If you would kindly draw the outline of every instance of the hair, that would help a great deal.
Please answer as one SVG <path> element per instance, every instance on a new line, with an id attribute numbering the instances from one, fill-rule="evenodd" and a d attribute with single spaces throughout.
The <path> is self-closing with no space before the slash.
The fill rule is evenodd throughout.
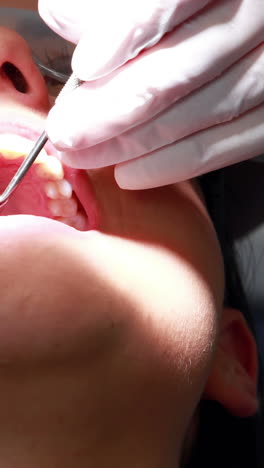
<path id="1" fill-rule="evenodd" d="M 263 411 L 263 380 L 261 360 L 259 355 L 258 395 L 260 408 L 253 417 L 241 418 L 232 415 L 216 401 L 201 400 L 199 407 L 199 425 L 195 443 L 191 456 L 186 465 L 189 468 L 208 467 L 221 468 L 225 467 L 254 468 L 264 468 L 264 454 L 262 441 L 264 432 Z M 229 193 L 226 182 L 226 169 L 221 169 L 199 177 L 199 181 L 205 198 L 208 211 L 214 224 L 221 248 L 223 257 L 226 282 L 225 290 L 224 305 L 239 309 L 243 315 L 256 340 L 256 335 L 252 315 L 249 308 L 237 265 L 234 244 L 234 236 L 228 220 L 230 216 L 228 198 Z"/>

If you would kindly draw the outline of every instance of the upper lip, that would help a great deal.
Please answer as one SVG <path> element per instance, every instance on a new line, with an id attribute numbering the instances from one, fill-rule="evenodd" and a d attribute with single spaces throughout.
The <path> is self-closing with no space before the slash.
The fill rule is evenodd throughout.
<path id="1" fill-rule="evenodd" d="M 64 165 L 63 165 L 65 177 L 71 184 L 74 192 L 76 196 L 83 208 L 88 218 L 88 229 L 95 229 L 99 223 L 99 218 L 98 205 L 90 179 L 86 171 L 70 168 Z M 1 119 L 0 133 L 12 133 L 29 138 L 32 142 L 32 147 L 42 133 L 43 131 L 43 119 L 40 123 L 26 121 L 26 124 L 21 125 L 18 120 L 15 119 L 10 121 Z M 57 156 L 57 150 L 49 140 L 44 147 L 48 155 Z"/>

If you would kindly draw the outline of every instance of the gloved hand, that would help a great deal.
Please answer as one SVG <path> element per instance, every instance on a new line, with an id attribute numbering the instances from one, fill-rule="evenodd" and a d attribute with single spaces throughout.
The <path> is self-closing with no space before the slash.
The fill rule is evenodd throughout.
<path id="1" fill-rule="evenodd" d="M 40 15 L 51 28 L 66 39 L 78 44 L 73 55 L 72 68 L 76 75 L 87 82 L 69 95 L 58 101 L 48 116 L 47 131 L 50 139 L 62 152 L 62 160 L 73 167 L 93 168 L 116 164 L 115 175 L 118 184 L 123 188 L 138 189 L 159 186 L 183 180 L 229 164 L 261 154 L 264 149 L 264 17 L 263 0 L 135 0 L 128 2 L 121 0 L 107 0 L 66 2 L 62 0 L 39 0 Z"/>

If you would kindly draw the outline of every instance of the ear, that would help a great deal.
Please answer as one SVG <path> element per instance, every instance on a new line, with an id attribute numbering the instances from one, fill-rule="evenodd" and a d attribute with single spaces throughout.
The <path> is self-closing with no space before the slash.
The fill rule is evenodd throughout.
<path id="1" fill-rule="evenodd" d="M 220 403 L 233 414 L 240 417 L 247 417 L 252 415 L 258 410 L 257 387 L 257 355 L 256 344 L 254 339 L 245 320 L 240 311 L 230 308 L 224 308 L 220 326 L 220 334 L 213 364 L 205 390 L 204 398 L 218 401 Z"/>

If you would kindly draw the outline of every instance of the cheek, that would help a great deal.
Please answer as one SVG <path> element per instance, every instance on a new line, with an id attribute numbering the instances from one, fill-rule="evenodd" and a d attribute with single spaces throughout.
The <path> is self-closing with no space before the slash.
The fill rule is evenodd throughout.
<path id="1" fill-rule="evenodd" d="M 176 385 L 182 395 L 191 396 L 194 390 L 200 395 L 208 374 L 216 338 L 219 317 L 221 313 L 223 289 L 223 275 L 220 258 L 216 252 L 213 263 L 213 254 L 206 263 L 203 254 L 187 258 L 179 250 L 175 252 L 162 246 L 139 243 L 107 236 L 100 243 L 96 258 L 97 266 L 101 265 L 101 271 L 105 278 L 109 281 L 117 299 L 114 303 L 116 308 L 115 312 L 120 321 L 124 320 L 124 315 L 128 325 L 127 347 L 131 342 L 131 347 L 137 355 L 138 359 L 146 358 L 146 368 L 150 359 L 154 366 L 159 362 L 162 368 L 167 370 L 170 375 L 176 377 Z M 186 386 L 186 391 L 182 392 L 180 381 Z"/>
<path id="2" fill-rule="evenodd" d="M 201 276 L 189 265 L 178 261 L 176 265 L 166 265 L 165 270 L 160 266 L 158 270 L 161 275 L 156 275 L 156 281 L 152 282 L 154 274 L 149 277 L 150 282 L 147 287 L 145 278 L 140 278 L 140 285 L 137 285 L 137 304 L 140 311 L 140 326 L 136 323 L 144 353 L 149 352 L 152 356 L 154 362 L 160 362 L 163 368 L 173 375 L 177 382 L 177 387 L 180 391 L 179 395 L 185 400 L 199 397 L 205 382 L 211 362 L 214 345 L 216 338 L 217 323 L 220 311 L 211 290 Z"/>
<path id="3" fill-rule="evenodd" d="M 184 433 L 199 401 L 208 377 L 213 356 L 219 310 L 213 293 L 207 282 L 194 267 L 182 259 L 159 247 L 141 246 L 116 239 L 111 239 L 112 249 L 108 250 L 106 245 L 100 242 L 100 253 L 97 257 L 108 283 L 112 285 L 112 296 L 110 317 L 115 317 L 112 323 L 117 323 L 123 334 L 119 351 L 119 355 L 129 367 L 132 375 L 134 392 L 140 394 L 141 401 L 154 408 L 159 421 L 163 414 L 179 428 L 178 433 Z M 113 253 L 119 251 L 118 257 Z"/>
<path id="4" fill-rule="evenodd" d="M 188 373 L 201 374 L 206 373 L 210 362 L 220 308 L 220 303 L 205 275 L 192 263 L 166 248 L 156 245 L 147 244 L 107 235 L 98 235 L 93 243 L 86 248 L 87 260 L 91 273 L 91 278 L 88 283 L 90 291 L 89 304 L 96 312 L 96 316 L 118 323 L 124 334 L 125 348 L 127 352 L 131 350 L 137 360 L 144 360 L 147 368 L 149 360 L 158 363 L 172 375 L 182 375 L 188 379 Z"/>
<path id="5" fill-rule="evenodd" d="M 188 362 L 194 362 L 213 339 L 216 317 L 216 301 L 208 284 L 194 266 L 162 247 L 146 245 L 112 236 L 104 235 L 92 231 L 84 236 L 79 233 L 72 237 L 65 232 L 64 225 L 57 224 L 58 232 L 48 233 L 26 231 L 18 237 L 13 232 L 1 239 L 3 249 L 1 256 L 1 344 L 8 336 L 13 343 L 17 340 L 17 351 L 21 353 L 19 345 L 29 347 L 49 339 L 64 340 L 66 345 L 70 335 L 100 333 L 110 321 L 121 324 L 128 345 L 140 350 L 142 355 L 152 354 L 169 359 L 168 366 L 175 364 L 186 367 Z"/>
<path id="6" fill-rule="evenodd" d="M 104 415 L 102 425 L 105 436 L 106 415 L 115 422 L 112 430 L 116 430 L 116 416 L 122 429 L 130 424 L 134 434 L 151 434 L 152 441 L 153 426 L 157 434 L 157 444 L 166 446 L 171 437 L 171 447 L 180 446 L 199 400 L 209 372 L 215 333 L 217 311 L 214 295 L 204 278 L 193 265 L 169 250 L 160 246 L 153 246 L 92 231 L 84 235 L 78 233 L 78 238 L 58 232 L 48 236 L 36 231 L 29 244 L 26 234 L 21 235 L 18 244 L 11 238 L 9 255 L 1 256 L 3 273 L 0 279 L 2 297 L 0 312 L 0 361 L 10 364 L 9 368 L 17 369 L 36 364 L 38 371 L 35 375 L 37 380 L 42 369 L 52 369 L 63 362 L 63 375 L 68 383 L 73 382 L 73 388 L 62 388 L 61 374 L 56 374 L 52 383 L 52 390 L 60 388 L 62 399 L 70 393 L 71 408 L 80 409 L 80 397 L 77 389 L 85 386 L 85 405 L 81 404 L 86 426 L 91 414 Z M 78 372 L 78 386 L 76 391 L 76 368 Z M 100 418 L 95 418 L 94 425 L 100 424 Z M 58 222 L 58 229 L 64 229 Z"/>

